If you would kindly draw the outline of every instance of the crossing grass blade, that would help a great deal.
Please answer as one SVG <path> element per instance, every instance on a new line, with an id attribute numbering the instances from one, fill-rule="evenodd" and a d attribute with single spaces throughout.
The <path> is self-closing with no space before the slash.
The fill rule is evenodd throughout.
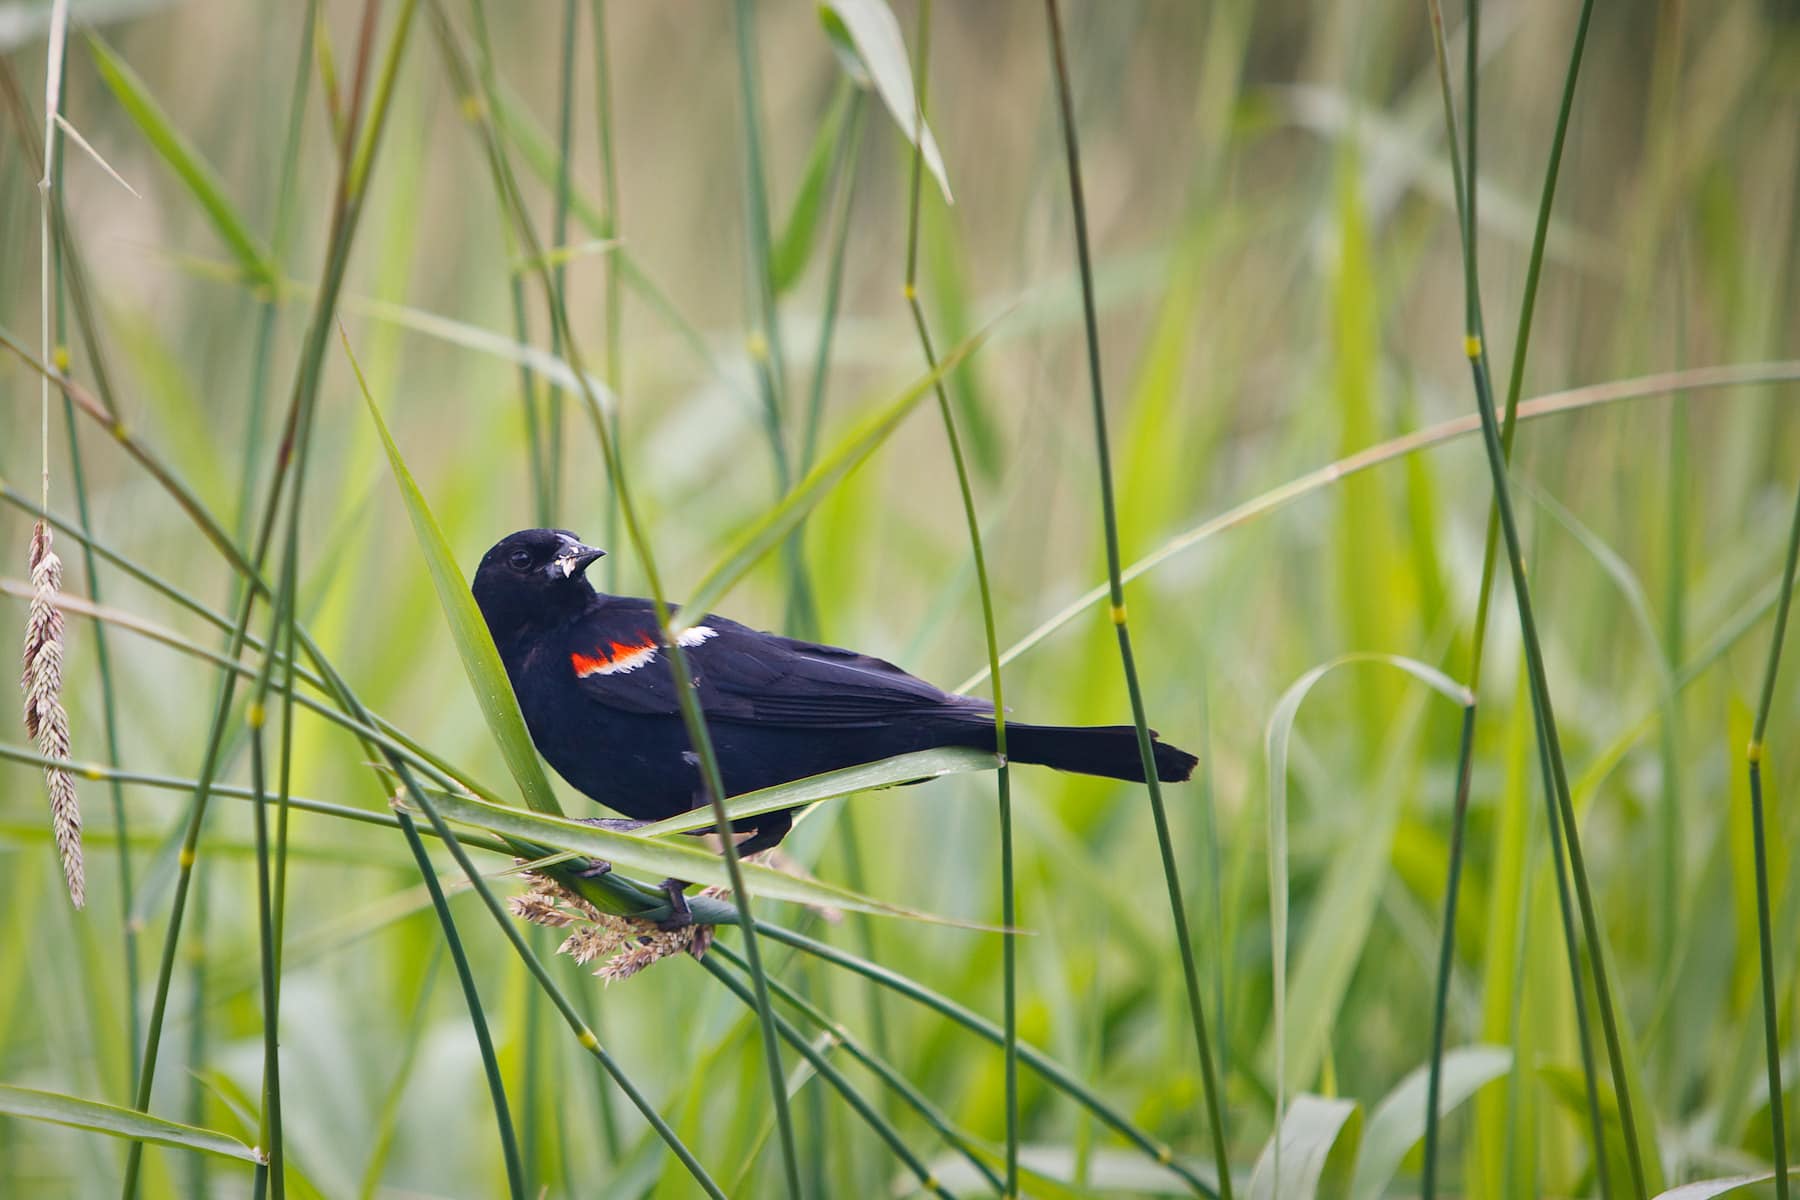
<path id="1" fill-rule="evenodd" d="M 281 279 L 273 258 L 225 192 L 223 181 L 150 93 L 144 81 L 98 36 L 90 33 L 87 42 L 98 73 L 161 158 L 174 170 L 206 215 L 213 228 L 232 253 L 245 280 L 258 287 L 275 287 Z"/>
<path id="2" fill-rule="evenodd" d="M 260 1151 L 225 1133 L 170 1121 L 133 1110 L 58 1093 L 0 1084 L 0 1114 L 79 1128 L 121 1138 L 158 1144 L 260 1165 L 266 1161 Z"/>
<path id="3" fill-rule="evenodd" d="M 988 334 L 986 329 L 953 348 L 937 366 L 886 405 L 860 420 L 777 504 L 738 533 L 721 559 L 702 577 L 679 614 L 671 621 L 671 633 L 677 633 L 698 623 L 764 556 L 781 544 L 815 507 L 881 446 L 920 402 L 932 393 L 936 383 L 979 348 Z"/>
<path id="4" fill-rule="evenodd" d="M 678 878 L 694 883 L 728 888 L 729 880 L 723 859 L 705 850 L 608 830 L 569 819 L 531 813 L 471 797 L 449 794 L 433 796 L 432 801 L 446 819 L 534 845 L 572 851 L 652 876 Z M 973 929 L 990 927 L 927 914 L 867 897 L 817 880 L 804 879 L 746 862 L 743 875 L 756 896 L 824 907 L 834 907 Z"/>
<path id="5" fill-rule="evenodd" d="M 526 802 L 533 811 L 560 817 L 562 811 L 539 761 L 500 658 L 467 583 L 442 532 L 378 409 L 349 345 L 347 334 L 340 330 L 344 348 L 377 431 L 462 664 L 479 703 L 483 715 Z"/>
<path id="6" fill-rule="evenodd" d="M 734 822 L 744 818 L 855 793 L 926 780 L 950 774 L 995 769 L 996 755 L 972 748 L 948 747 L 906 754 L 806 778 L 794 782 L 733 797 L 726 802 L 726 810 Z M 695 810 L 645 826 L 635 832 L 638 837 L 654 837 L 708 828 L 713 818 L 708 810 Z"/>

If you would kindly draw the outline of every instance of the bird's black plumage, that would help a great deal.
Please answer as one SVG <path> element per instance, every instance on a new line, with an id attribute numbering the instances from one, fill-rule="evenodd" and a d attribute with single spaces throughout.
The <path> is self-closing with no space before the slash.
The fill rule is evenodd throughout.
<path id="1" fill-rule="evenodd" d="M 472 586 L 533 738 L 546 760 L 574 787 L 604 805 L 639 821 L 662 820 L 707 802 L 681 714 L 671 662 L 650 600 L 600 594 L 583 572 L 600 554 L 566 531 L 539 529 L 513 533 L 487 552 Z M 949 746 L 994 749 L 993 707 L 984 700 L 945 692 L 879 658 L 767 633 L 709 614 L 680 636 L 716 752 L 725 789 L 733 795 L 912 751 Z M 1134 727 L 1035 727 L 1007 722 L 1009 760 L 1122 779 L 1144 779 Z M 1159 740 L 1153 746 L 1159 779 L 1187 780 L 1197 759 Z M 792 818 L 785 812 L 760 817 L 745 852 L 773 845 L 786 834 Z"/>

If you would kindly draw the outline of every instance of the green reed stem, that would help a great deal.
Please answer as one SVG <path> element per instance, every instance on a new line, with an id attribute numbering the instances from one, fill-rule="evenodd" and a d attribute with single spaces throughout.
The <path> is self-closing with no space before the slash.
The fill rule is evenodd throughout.
<path id="1" fill-rule="evenodd" d="M 1571 871 L 1593 975 L 1593 979 L 1635 1197 L 1647 1200 L 1647 1187 L 1630 1092 L 1627 1085 L 1622 1046 L 1573 804 L 1523 560 L 1522 543 L 1510 498 L 1505 455 L 1491 389 L 1483 337 L 1478 282 L 1472 240 L 1466 218 L 1468 206 L 1456 120 L 1447 67 L 1441 9 L 1438 0 L 1427 0 L 1442 94 L 1462 236 L 1467 317 L 1466 344 L 1486 446 L 1494 494 L 1511 570 L 1534 707 L 1538 715 L 1540 755 L 1547 760 Z M 1581 971 L 1578 957 L 1570 962 L 1577 1006 L 1581 1005 Z M 1595 1146 L 1597 1160 L 1605 1156 L 1602 1141 Z"/>
<path id="2" fill-rule="evenodd" d="M 493 1045 L 479 992 L 454 920 L 432 864 L 413 821 L 405 812 L 396 812 L 397 822 L 413 855 L 437 916 L 461 986 L 480 1053 L 483 1069 L 496 1119 L 507 1177 L 509 1194 L 513 1200 L 524 1200 L 527 1195 L 517 1142 L 503 1079 Z"/>
<path id="3" fill-rule="evenodd" d="M 757 328 L 748 345 L 762 400 L 765 432 L 771 448 L 778 494 L 786 494 L 792 484 L 793 473 L 783 425 L 787 393 L 785 363 L 772 271 L 772 239 L 760 117 L 760 94 L 751 0 L 736 0 L 734 25 L 739 69 L 740 100 L 744 143 L 746 219 L 750 258 L 750 282 L 754 294 Z M 804 636 L 818 636 L 818 614 L 805 564 L 803 534 L 797 529 L 783 543 L 782 556 L 788 577 L 787 628 Z"/>
<path id="4" fill-rule="evenodd" d="M 551 245 L 559 249 L 566 247 L 571 193 L 571 143 L 573 124 L 574 57 L 578 18 L 577 0 L 564 0 L 558 110 L 558 162 L 552 221 Z M 561 386 L 552 381 L 547 387 L 546 434 L 546 519 L 539 524 L 547 526 L 555 523 L 547 517 L 560 509 L 562 462 L 563 398 Z M 552 271 L 558 293 L 564 291 L 566 278 L 566 258 L 559 256 Z M 561 332 L 553 325 L 551 329 L 550 351 L 553 356 L 561 357 Z"/>
<path id="5" fill-rule="evenodd" d="M 1770 1100 L 1771 1135 L 1777 1200 L 1789 1200 L 1789 1183 L 1784 1091 L 1782 1081 L 1773 942 L 1761 766 L 1766 754 L 1765 736 L 1772 707 L 1785 633 L 1791 610 L 1797 565 L 1800 560 L 1800 491 L 1797 491 L 1769 652 L 1750 745 L 1746 751 L 1750 783 L 1759 933 L 1759 967 L 1766 1062 Z"/>
<path id="6" fill-rule="evenodd" d="M 272 877 L 265 777 L 262 705 L 258 702 L 250 707 L 250 752 L 256 863 L 257 917 L 263 1032 L 263 1099 L 258 1144 L 266 1150 L 267 1162 L 259 1166 L 259 1177 L 265 1168 L 274 1200 L 285 1197 L 285 1170 L 279 1058 L 276 946 L 272 907 Z"/>
<path id="7" fill-rule="evenodd" d="M 1421 1193 L 1423 1200 L 1434 1200 L 1439 1133 L 1438 1113 L 1441 1093 L 1441 1068 L 1447 1021 L 1449 982 L 1454 957 L 1455 925 L 1463 857 L 1466 816 L 1471 778 L 1476 705 L 1471 703 L 1464 707 L 1461 726 L 1453 817 L 1439 962 L 1435 989 L 1427 1093 Z"/>
<path id="8" fill-rule="evenodd" d="M 1019 1194 L 1020 1120 L 1017 1069 L 1017 1028 L 1016 903 L 1010 769 L 1007 762 L 1005 705 L 993 602 L 979 520 L 965 458 L 946 387 L 940 375 L 933 387 L 957 479 L 968 533 L 982 615 L 994 709 L 995 749 L 999 762 L 996 778 L 1001 867 L 1002 934 L 1004 1061 L 1005 1181 L 1001 1200 L 1011 1200 Z M 923 166 L 922 153 L 928 71 L 931 2 L 923 0 L 919 10 L 913 71 L 915 84 L 915 122 L 909 196 L 904 292 L 929 372 L 937 376 L 939 365 L 916 286 Z"/>
<path id="9" fill-rule="evenodd" d="M 996 1046 L 1005 1046 L 1005 1030 L 951 999 L 877 963 L 771 923 L 755 921 L 758 934 L 793 947 L 855 973 L 912 1000 L 950 1020 Z M 1213 1197 L 1219 1193 L 1173 1154 L 1172 1148 L 1141 1129 L 1070 1073 L 1067 1069 L 1027 1042 L 1018 1042 L 1019 1060 L 1078 1103 L 1146 1155 L 1185 1182 L 1198 1196 Z"/>
<path id="10" fill-rule="evenodd" d="M 248 561 L 256 574 L 270 546 L 296 438 L 310 425 L 327 331 L 344 275 L 363 194 L 352 187 L 358 166 L 366 170 L 385 124 L 391 92 L 383 86 L 369 119 L 363 153 L 353 157 L 354 136 L 346 137 L 342 150 L 325 274 L 301 358 L 288 417 L 254 553 Z M 209 794 L 214 782 L 237 677 L 229 673 L 222 680 L 180 852 L 178 872 L 140 1074 L 136 1107 L 148 1111 L 176 952 Z M 376 24 L 377 5 L 371 0 L 364 10 L 347 130 L 365 129 L 361 116 Z M 257 593 L 246 588 L 230 640 L 228 658 L 236 659 L 243 646 Z M 131 1142 L 121 1194 L 128 1200 L 136 1195 L 144 1142 Z M 407 0 L 389 50 L 389 63 L 396 62 L 405 42 L 414 4 Z M 138 459 L 176 495 L 180 484 L 141 454 Z M 196 499 L 191 511 L 204 527 L 216 528 Z M 244 558 L 219 529 L 227 557 L 236 563 Z"/>
<path id="11" fill-rule="evenodd" d="M 612 76 L 606 31 L 605 0 L 593 0 L 594 48 L 596 71 L 596 111 L 604 210 L 598 236 L 614 242 L 622 237 L 611 90 Z M 616 402 L 611 418 L 613 441 L 619 441 L 623 391 L 624 357 L 622 326 L 624 313 L 622 247 L 617 247 L 607 255 L 604 270 L 606 316 L 604 330 L 604 378 Z M 619 543 L 619 517 L 615 492 L 608 487 L 604 528 L 607 546 Z M 610 556 L 604 565 L 607 591 L 617 590 L 619 565 L 617 559 Z M 573 201 L 572 184 L 567 190 L 569 201 Z"/>
<path id="12" fill-rule="evenodd" d="M 705 1193 L 717 1200 L 726 1200 L 707 1172 L 657 1110 L 601 1044 L 525 940 L 518 924 L 495 896 L 457 836 L 451 830 L 425 792 L 413 781 L 410 770 L 403 764 L 393 765 L 413 803 L 420 808 L 518 955 L 573 1032 L 579 1044 L 598 1061 L 672 1151 Z"/>
<path id="13" fill-rule="evenodd" d="M 829 261 L 820 330 L 804 420 L 799 468 L 802 475 L 811 469 L 816 456 L 837 321 L 840 313 L 844 270 L 847 260 L 847 245 L 858 174 L 857 168 L 866 107 L 862 91 L 852 90 L 847 115 L 842 125 L 834 154 L 833 175 L 837 182 L 837 204 L 832 218 L 836 229 Z"/>
<path id="14" fill-rule="evenodd" d="M 1533 233 L 1510 372 L 1502 430 L 1503 459 L 1509 463 L 1516 436 L 1525 369 L 1555 194 L 1594 2 L 1583 0 L 1561 97 Z M 1479 693 L 1480 673 L 1493 588 L 1493 580 L 1498 561 L 1499 516 L 1497 507 L 1490 506 L 1473 638 L 1471 687 Z M 1471 172 L 1469 187 L 1473 191 L 1474 178 Z"/>
<path id="15" fill-rule="evenodd" d="M 886 1060 L 885 1055 L 872 1050 L 795 989 L 785 984 L 777 977 L 771 976 L 769 981 L 774 993 L 802 1014 L 807 1020 L 832 1036 L 836 1042 L 879 1078 L 911 1108 L 999 1194 L 1003 1194 L 1004 1181 L 977 1152 L 974 1139 L 954 1126 L 946 1114 Z M 715 944 L 708 955 L 718 955 L 742 969 L 742 959 L 726 945 Z"/>
<path id="16" fill-rule="evenodd" d="M 1516 436 L 1524 370 L 1550 219 L 1593 0 L 1584 0 L 1564 86 L 1540 200 L 1528 264 L 1502 427 L 1502 457 L 1508 463 Z M 1466 804 L 1458 803 L 1453 816 L 1445 926 L 1440 956 L 1429 1075 L 1422 1194 L 1428 1200 L 1435 1194 L 1435 1173 L 1439 1118 L 1437 1099 L 1441 1084 L 1448 978 L 1454 961 L 1454 918 L 1465 838 Z M 1469 201 L 1463 232 L 1473 262 L 1478 186 L 1476 159 L 1478 101 L 1479 1 L 1471 4 L 1466 50 L 1467 118 L 1469 129 L 1469 156 L 1464 185 Z M 1469 679 L 1471 689 L 1479 694 L 1482 662 L 1498 551 L 1498 508 L 1490 504 L 1472 644 Z M 1594 1137 L 1601 1138 L 1596 1103 L 1590 1109 L 1595 1121 Z"/>
<path id="17" fill-rule="evenodd" d="M 543 253 L 492 120 L 486 110 L 479 115 L 484 142 L 504 207 L 511 212 L 546 294 L 552 321 L 561 326 L 568 361 L 588 410 L 617 499 L 624 531 L 645 575 L 668 653 L 684 724 L 699 761 L 701 781 L 715 817 L 734 900 L 741 912 L 746 959 L 750 965 L 769 1083 L 774 1102 L 789 1193 L 800 1195 L 799 1172 L 779 1043 L 740 861 L 724 804 L 726 795 L 714 747 L 693 684 L 687 657 L 677 638 L 670 634 L 671 610 L 649 541 L 620 470 L 620 457 L 598 397 L 594 392 L 570 327 L 564 300 L 544 262 Z M 439 0 L 432 3 L 440 43 L 452 76 L 467 91 L 470 74 Z M 490 59 L 484 59 L 480 80 L 491 111 L 496 92 Z"/>
<path id="18" fill-rule="evenodd" d="M 139 964 L 137 925 L 132 918 L 135 892 L 122 787 L 114 781 L 109 788 L 114 827 L 117 833 L 121 928 L 126 992 L 124 999 L 128 1045 L 135 1051 L 142 1037 L 138 990 Z M 56 157 L 52 169 L 54 178 L 49 197 L 52 224 L 58 235 L 52 238 L 50 270 L 53 297 L 54 357 L 60 364 L 68 360 L 67 313 L 68 302 L 65 261 L 68 256 L 67 213 L 63 182 L 67 154 Z M 103 629 L 96 627 L 93 640 L 101 690 L 102 738 L 108 765 L 116 768 L 120 763 L 117 696 L 109 640 Z M 93 528 L 83 453 L 79 442 L 73 402 L 64 394 L 61 400 L 78 521 L 83 531 Z M 88 595 L 99 604 L 102 592 L 96 557 L 84 539 L 82 552 Z M 35 126 L 21 123 L 31 134 L 26 140 L 40 174 L 43 155 Z M 135 1091 L 137 1062 L 133 1053 L 128 1064 L 130 1087 Z M 66 79 L 67 43 L 64 39 L 61 69 Z M 59 89 L 56 98 L 59 111 L 65 90 Z"/>
<path id="19" fill-rule="evenodd" d="M 914 1154 L 894 1127 L 870 1104 L 808 1039 L 785 1018 L 777 1015 L 776 1024 L 784 1039 L 831 1085 L 917 1179 L 923 1191 L 952 1200 L 954 1196 L 938 1182 L 928 1166 Z M 755 1009 L 754 994 L 740 982 L 709 953 L 700 964 L 749 1008 Z M 834 1043 L 839 1040 L 834 1030 L 827 1033 Z"/>
<path id="20" fill-rule="evenodd" d="M 1045 0 L 1051 51 L 1068 171 L 1078 266 L 1081 279 L 1087 353 L 1107 559 L 1111 608 L 1156 830 L 1206 1096 L 1207 1112 L 1222 1198 L 1231 1200 L 1232 1188 L 1220 1090 L 1204 1016 L 1203 1003 L 1170 830 L 1157 773 L 1145 706 L 1128 628 L 1106 414 L 1088 230 L 1072 96 L 1057 0 Z"/>

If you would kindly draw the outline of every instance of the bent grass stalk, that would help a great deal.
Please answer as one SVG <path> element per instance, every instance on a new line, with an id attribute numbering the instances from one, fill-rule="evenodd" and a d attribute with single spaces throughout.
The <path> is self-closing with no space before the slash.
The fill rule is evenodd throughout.
<path id="1" fill-rule="evenodd" d="M 1184 976 L 1188 1005 L 1206 1093 L 1207 1114 L 1218 1174 L 1220 1196 L 1232 1200 L 1232 1186 L 1221 1095 L 1205 1021 L 1203 1003 L 1172 842 L 1155 763 L 1145 707 L 1127 621 L 1103 387 L 1097 321 L 1084 196 L 1072 96 L 1057 0 L 1045 0 L 1051 55 L 1062 128 L 1082 295 L 1089 376 L 1109 579 L 1109 599 L 1153 817 Z"/>

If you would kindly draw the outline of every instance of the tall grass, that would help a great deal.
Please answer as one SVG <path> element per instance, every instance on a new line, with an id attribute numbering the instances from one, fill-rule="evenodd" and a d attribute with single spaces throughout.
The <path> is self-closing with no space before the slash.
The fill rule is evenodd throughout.
<path id="1" fill-rule="evenodd" d="M 1350 1195 L 1639 1195 L 1726 1175 L 1785 1197 L 1795 1009 L 1791 715 L 1800 708 L 1788 639 L 1797 533 L 1800 243 L 1789 65 L 1800 31 L 1778 6 L 1483 5 L 1318 5 L 738 5 L 714 21 L 651 5 L 245 4 L 110 10 L 76 4 L 57 127 L 44 121 L 47 9 L 0 24 L 0 527 L 19 564 L 32 521 L 50 521 L 67 568 L 65 699 L 88 812 L 87 911 L 65 911 L 36 748 L 0 736 L 0 1192 L 39 1195 Z M 878 653 L 939 682 L 990 688 L 1007 720 L 1131 723 L 1202 754 L 1205 784 L 1144 790 L 1022 767 L 868 792 L 812 805 L 784 846 L 817 884 L 558 822 L 592 807 L 542 774 L 501 705 L 476 703 L 439 599 L 502 533 L 546 522 L 607 542 L 607 585 Z M 606 988 L 506 911 L 520 858 L 611 911 L 665 913 L 658 864 L 687 862 L 732 893 L 690 898 L 718 942 Z M 1464 679 L 1480 706 L 1426 705 L 1384 673 L 1323 670 L 1369 655 Z M 40 383 L 53 401 L 51 502 L 37 497 Z M 708 824 L 783 798 L 726 798 L 711 771 Z M 1 610 L 22 628 L 30 587 L 0 571 Z M 617 870 L 580 880 L 568 860 L 605 852 Z M 64 130 L 41 209 L 44 129 Z M 841 928 L 784 897 L 851 908 Z"/>

